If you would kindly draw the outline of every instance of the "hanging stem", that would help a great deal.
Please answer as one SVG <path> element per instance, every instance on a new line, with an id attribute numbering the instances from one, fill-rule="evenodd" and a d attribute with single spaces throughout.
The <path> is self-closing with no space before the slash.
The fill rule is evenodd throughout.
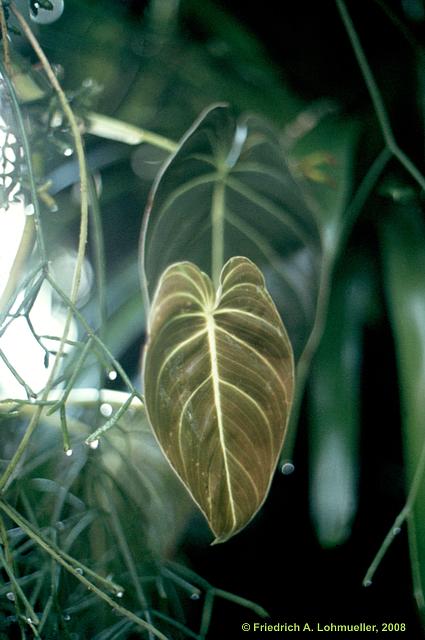
<path id="1" fill-rule="evenodd" d="M 337 7 L 345 27 L 362 74 L 370 95 L 386 145 L 393 155 L 394 155 L 423 190 L 425 190 L 425 177 L 417 168 L 407 155 L 400 148 L 395 139 L 385 105 L 375 79 L 371 70 L 354 26 L 345 4 L 344 0 L 336 0 Z"/>
<path id="2" fill-rule="evenodd" d="M 425 443 L 424 443 L 418 464 L 416 468 L 409 493 L 405 505 L 396 518 L 379 549 L 369 568 L 368 569 L 363 581 L 363 586 L 369 586 L 378 567 L 393 541 L 395 536 L 398 532 L 408 517 L 410 517 L 419 491 L 425 470 Z"/>

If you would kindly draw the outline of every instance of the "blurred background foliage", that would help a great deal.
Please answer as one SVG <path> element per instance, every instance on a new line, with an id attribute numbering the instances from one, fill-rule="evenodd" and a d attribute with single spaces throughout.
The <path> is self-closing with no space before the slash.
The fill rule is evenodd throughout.
<path id="1" fill-rule="evenodd" d="M 117 584 L 126 608 L 172 637 L 239 637 L 241 621 L 258 619 L 259 609 L 244 611 L 210 583 L 264 605 L 274 620 L 334 622 L 406 622 L 410 637 L 420 637 L 424 607 L 425 557 L 424 475 L 425 241 L 423 187 L 425 80 L 425 8 L 423 0 L 375 0 L 368 2 L 285 2 L 278 17 L 271 2 L 260 6 L 232 0 L 66 1 L 62 17 L 50 25 L 30 24 L 67 93 L 75 113 L 86 122 L 85 148 L 91 180 L 92 226 L 77 306 L 91 327 L 103 326 L 99 335 L 130 377 L 108 375 L 115 361 L 98 355 L 79 360 L 90 335 L 79 318 L 68 337 L 81 343 L 66 356 L 63 380 L 80 393 L 75 404 L 71 390 L 67 406 L 73 456 L 64 459 L 58 414 L 45 418 L 7 488 L 3 511 L 8 532 L 0 530 L 3 539 L 0 637 L 38 637 L 28 620 L 35 612 L 44 622 L 40 637 L 98 638 L 141 637 L 146 632 L 87 590 L 74 573 L 84 565 Z M 313 337 L 299 362 L 300 391 L 293 422 L 268 502 L 251 526 L 225 545 L 208 548 L 209 533 L 154 446 L 137 401 L 140 350 L 145 334 L 145 312 L 140 292 L 139 238 L 143 212 L 154 180 L 170 150 L 138 141 L 127 127 L 94 129 L 92 113 L 99 113 L 178 142 L 203 109 L 216 102 L 228 102 L 237 116 L 250 111 L 264 117 L 275 129 L 285 156 L 317 216 L 323 243 L 319 312 Z M 72 136 L 31 47 L 23 36 L 13 35 L 13 56 L 22 73 L 21 95 L 35 172 L 47 187 L 40 218 L 48 257 L 57 283 L 69 295 L 79 227 L 79 175 Z M 0 347 L 33 390 L 40 391 L 46 378 L 45 360 L 55 341 L 35 350 L 10 328 L 1 337 Z M 40 309 L 30 310 L 36 334 L 57 334 L 68 304 L 33 279 L 22 290 L 35 292 Z M 1 460 L 5 468 L 23 434 L 22 406 L 29 416 L 28 405 L 13 403 L 14 415 L 2 411 Z M 123 389 L 134 395 L 128 413 L 101 439 L 99 449 L 84 446 L 84 439 L 120 406 Z M 33 533 L 40 530 L 50 544 L 79 559 L 71 573 L 41 550 Z M 5 364 L 0 379 L 2 398 L 21 398 L 22 385 Z M 5 125 L 18 131 L 15 114 L 2 82 L 1 113 Z M 82 388 L 105 386 L 109 400 L 81 399 Z M 27 200 L 31 202 L 25 166 L 15 166 Z M 389 557 L 367 570 L 383 541 Z M 212 604 L 216 594 L 225 596 L 211 620 Z M 13 240 L 3 233 L 2 255 Z M 21 304 L 28 317 L 31 297 Z M 28 15 L 27 2 L 16 3 Z M 16 357 L 17 340 L 24 357 Z M 101 234 L 104 256 L 98 255 Z"/>

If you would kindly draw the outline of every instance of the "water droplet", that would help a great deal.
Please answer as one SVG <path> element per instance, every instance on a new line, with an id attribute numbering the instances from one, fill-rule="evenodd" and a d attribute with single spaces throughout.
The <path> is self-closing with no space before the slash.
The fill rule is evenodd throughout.
<path id="1" fill-rule="evenodd" d="M 392 534 L 395 536 L 399 534 L 401 532 L 401 528 L 399 527 L 394 527 L 392 531 Z"/>
<path id="2" fill-rule="evenodd" d="M 60 521 L 59 520 L 56 524 L 56 529 L 60 531 L 64 530 L 65 529 L 65 525 L 64 522 Z"/>
<path id="3" fill-rule="evenodd" d="M 71 620 L 71 616 L 68 614 L 64 614 L 63 617 L 64 621 L 69 621 Z"/>
<path id="4" fill-rule="evenodd" d="M 117 376 L 117 372 L 114 370 L 110 370 L 108 373 L 108 377 L 110 381 L 116 380 Z"/>
<path id="5" fill-rule="evenodd" d="M 105 417 L 109 417 L 112 415 L 113 409 L 112 405 L 111 405 L 108 403 L 102 403 L 100 407 L 100 410 L 101 414 Z"/>
<path id="6" fill-rule="evenodd" d="M 31 216 L 34 215 L 35 211 L 34 205 L 31 203 L 32 204 L 28 204 L 25 208 L 25 213 L 27 216 Z"/>
<path id="7" fill-rule="evenodd" d="M 66 456 L 69 457 L 73 455 L 73 450 L 72 448 L 68 448 L 65 452 Z"/>
<path id="8" fill-rule="evenodd" d="M 31 20 L 39 24 L 50 24 L 54 22 L 59 19 L 62 14 L 64 10 L 64 0 L 51 0 L 52 5 L 53 5 L 52 9 L 45 9 L 41 7 L 38 2 L 34 2 L 34 6 L 37 11 L 37 16 L 31 10 L 30 14 Z"/>
<path id="9" fill-rule="evenodd" d="M 116 594 L 117 598 L 122 598 L 124 594 L 124 592 L 122 591 L 118 591 Z"/>
<path id="10" fill-rule="evenodd" d="M 295 467 L 293 463 L 289 461 L 286 461 L 282 464 L 281 469 L 281 473 L 284 475 L 290 475 L 294 472 L 295 468 Z"/>
<path id="11" fill-rule="evenodd" d="M 32 624 L 35 622 L 31 619 L 33 618 L 28 617 L 27 616 L 26 621 L 28 624 Z"/>
<path id="12" fill-rule="evenodd" d="M 99 439 L 95 439 L 89 443 L 89 447 L 94 450 L 96 450 L 98 448 L 99 444 Z"/>
<path id="13" fill-rule="evenodd" d="M 68 157 L 72 156 L 73 152 L 73 149 L 70 147 L 68 147 L 64 149 L 63 154 L 64 156 Z"/>
<path id="14" fill-rule="evenodd" d="M 193 592 L 192 594 L 191 592 L 190 599 L 195 601 L 200 599 L 200 594 L 197 592 Z"/>
<path id="15" fill-rule="evenodd" d="M 79 575 L 83 575 L 83 569 L 79 567 L 78 566 L 75 570 Z"/>
<path id="16" fill-rule="evenodd" d="M 85 78 L 82 83 L 83 87 L 87 88 L 91 88 L 92 87 L 94 83 L 92 78 Z"/>
<path id="17" fill-rule="evenodd" d="M 14 602 L 15 602 L 15 594 L 12 592 L 7 592 L 6 595 L 6 597 L 9 601 Z"/>
<path id="18" fill-rule="evenodd" d="M 364 587 L 370 587 L 372 585 L 372 581 L 370 580 L 365 580 L 363 584 Z"/>

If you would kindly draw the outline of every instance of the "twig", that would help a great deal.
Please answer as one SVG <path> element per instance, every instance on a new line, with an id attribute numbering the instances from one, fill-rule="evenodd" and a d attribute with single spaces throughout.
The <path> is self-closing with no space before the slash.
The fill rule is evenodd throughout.
<path id="1" fill-rule="evenodd" d="M 87 438 L 85 442 L 89 445 L 97 440 L 102 434 L 106 432 L 114 426 L 120 419 L 128 409 L 130 406 L 135 395 L 131 394 L 121 406 L 115 414 L 103 425 L 102 425 L 97 429 Z"/>
<path id="2" fill-rule="evenodd" d="M 424 443 L 418 463 L 413 478 L 410 490 L 405 504 L 403 508 L 397 516 L 393 524 L 387 534 L 376 555 L 368 569 L 363 580 L 363 585 L 368 586 L 372 583 L 373 577 L 378 567 L 395 537 L 406 520 L 411 514 L 418 494 L 425 469 L 425 443 Z"/>
<path id="3" fill-rule="evenodd" d="M 367 60 L 350 16 L 347 10 L 344 0 L 336 0 L 337 6 L 352 46 L 355 55 L 370 95 L 381 130 L 383 137 L 388 148 L 410 174 L 422 189 L 425 190 L 425 178 L 406 154 L 399 147 L 395 139 L 386 108 L 374 77 Z"/>

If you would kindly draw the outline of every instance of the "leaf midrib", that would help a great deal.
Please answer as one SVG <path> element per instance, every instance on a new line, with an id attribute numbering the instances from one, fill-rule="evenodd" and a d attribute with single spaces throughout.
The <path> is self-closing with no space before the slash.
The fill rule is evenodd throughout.
<path id="1" fill-rule="evenodd" d="M 216 408 L 219 439 L 223 454 L 226 482 L 228 491 L 233 523 L 233 528 L 237 525 L 237 520 L 235 511 L 233 493 L 228 461 L 228 455 L 226 446 L 221 403 L 220 386 L 220 380 L 218 368 L 218 364 L 215 331 L 215 319 L 211 310 L 206 316 L 207 331 L 209 347 L 211 367 L 211 374 L 213 385 L 214 403 Z"/>

